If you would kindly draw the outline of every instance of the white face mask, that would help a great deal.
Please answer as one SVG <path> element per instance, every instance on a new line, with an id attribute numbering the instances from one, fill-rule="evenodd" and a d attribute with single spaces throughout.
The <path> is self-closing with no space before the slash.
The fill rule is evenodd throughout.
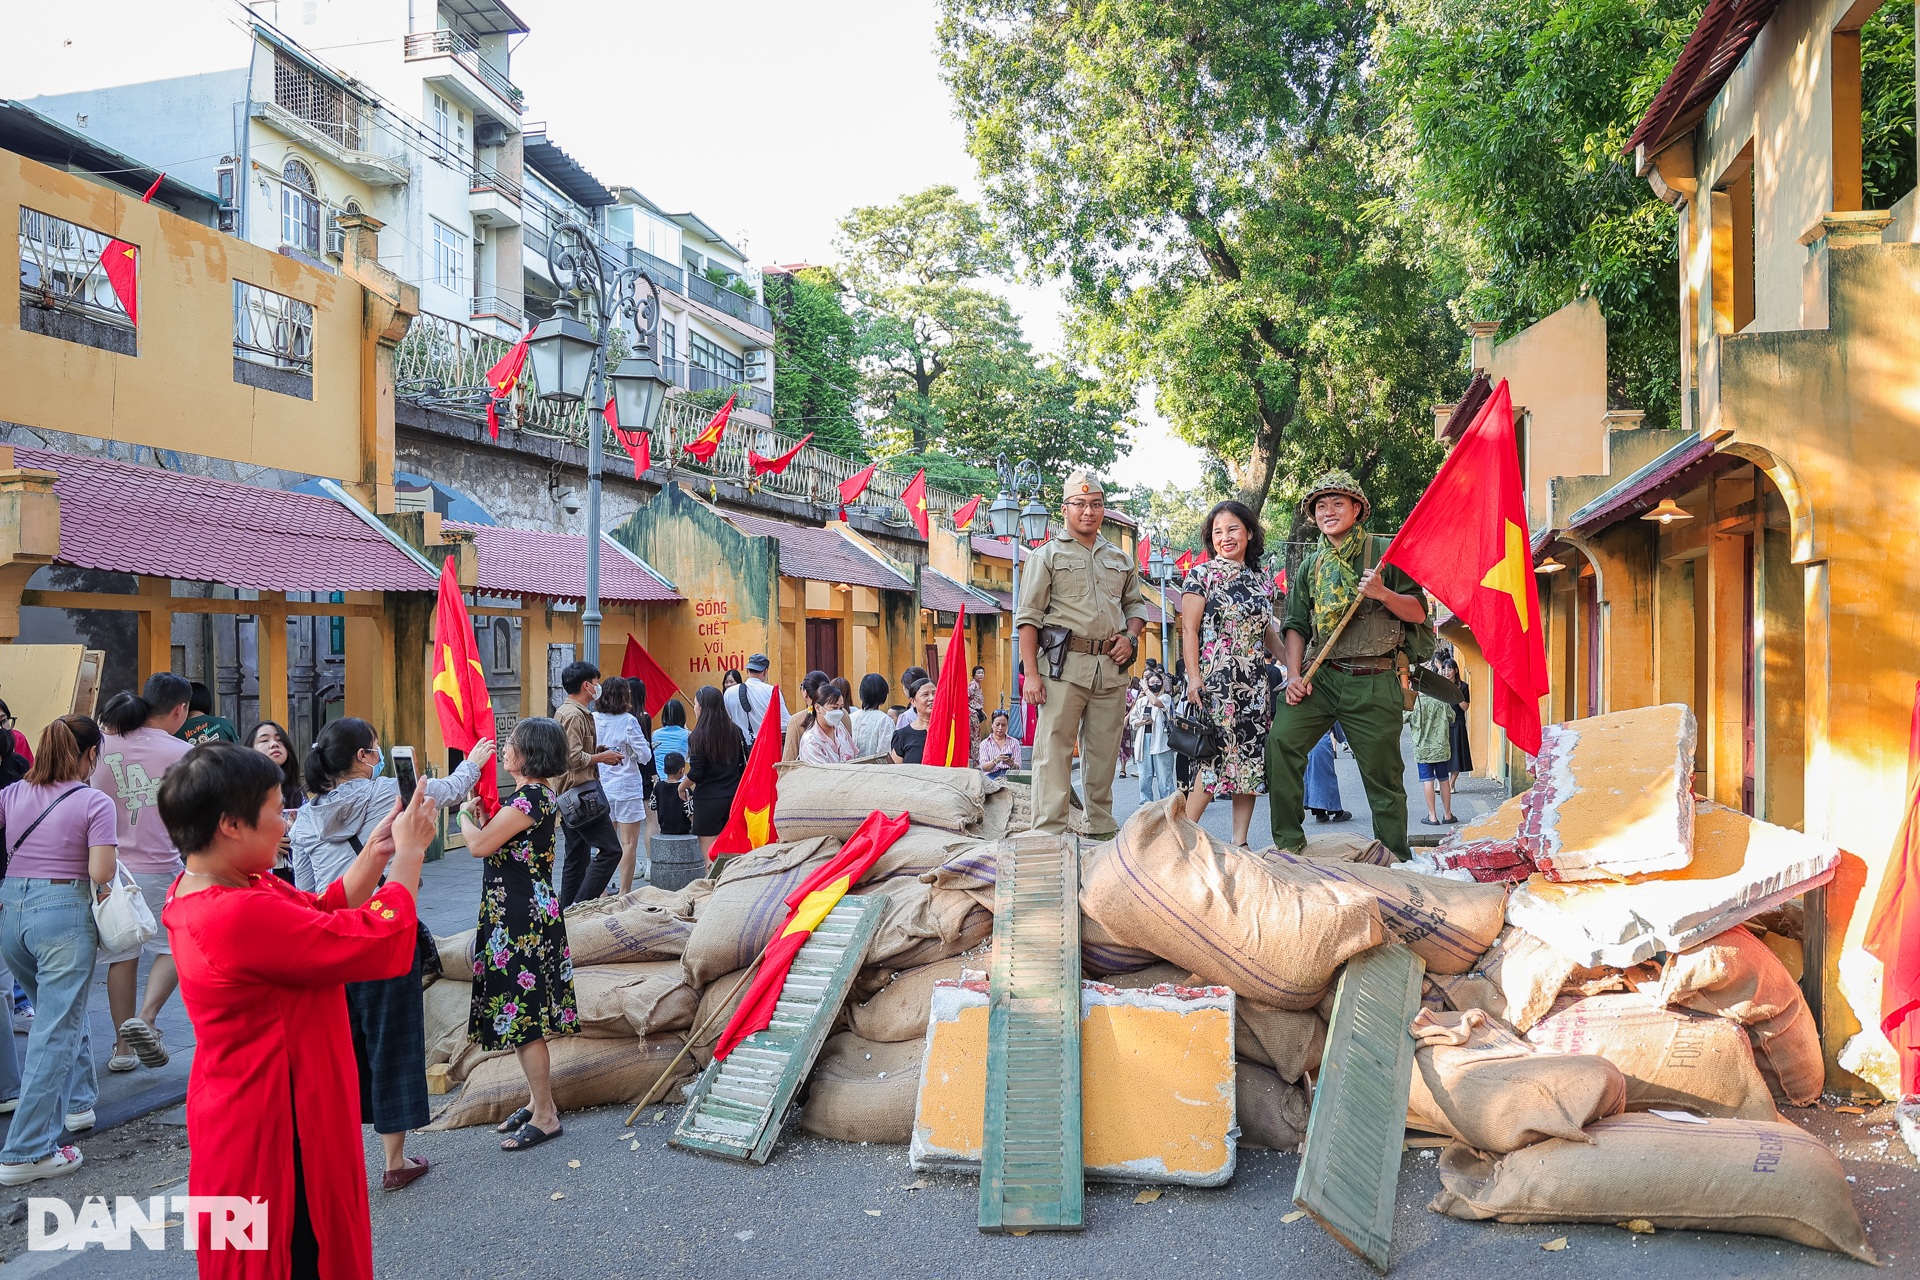
<path id="1" fill-rule="evenodd" d="M 842 709 L 828 709 L 821 712 L 824 719 L 830 726 L 841 727 L 846 723 L 847 713 Z"/>

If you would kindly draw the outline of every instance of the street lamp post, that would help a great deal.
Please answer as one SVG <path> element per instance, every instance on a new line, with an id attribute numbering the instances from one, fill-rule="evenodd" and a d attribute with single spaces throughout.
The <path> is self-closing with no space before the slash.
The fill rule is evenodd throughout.
<path id="1" fill-rule="evenodd" d="M 1149 572 L 1158 581 L 1162 619 L 1161 626 L 1162 635 L 1161 666 L 1168 672 L 1167 681 L 1171 683 L 1169 624 L 1166 586 L 1174 568 L 1174 559 L 1164 544 L 1165 532 L 1157 529 L 1154 533 L 1154 545 L 1149 557 Z"/>
<path id="2" fill-rule="evenodd" d="M 669 385 L 657 358 L 659 290 L 647 272 L 637 265 L 624 265 L 603 251 L 588 226 L 567 221 L 552 232 L 548 252 L 549 272 L 562 292 L 553 317 L 541 323 L 529 337 L 528 349 L 540 397 L 563 404 L 587 401 L 588 527 L 585 596 L 581 617 L 583 658 L 597 663 L 600 652 L 600 560 L 603 451 L 609 381 L 618 420 L 625 431 L 649 433 L 655 425 Z M 606 359 L 613 324 L 622 317 L 632 321 L 635 337 L 627 357 L 609 374 Z M 598 319 L 597 331 L 579 320 L 575 296 L 584 297 Z"/>
<path id="3" fill-rule="evenodd" d="M 1012 464 L 1002 455 L 995 464 L 1002 488 L 988 511 L 990 529 L 997 539 L 1011 542 L 1012 566 L 1012 602 L 1017 613 L 1020 594 L 1020 562 L 1023 545 L 1045 538 L 1050 519 L 1047 509 L 1039 500 L 1042 477 L 1038 464 L 1026 459 Z M 1022 711 L 1018 626 L 1013 626 L 1010 635 L 1009 710 L 1017 740 L 1025 732 Z"/>

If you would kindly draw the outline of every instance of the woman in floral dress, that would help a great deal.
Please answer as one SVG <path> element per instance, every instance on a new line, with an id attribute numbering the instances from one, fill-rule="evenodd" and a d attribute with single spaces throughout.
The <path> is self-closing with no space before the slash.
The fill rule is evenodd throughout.
<path id="1" fill-rule="evenodd" d="M 469 1034 L 483 1050 L 513 1049 L 529 1083 L 530 1101 L 499 1126 L 502 1150 L 524 1150 L 563 1133 L 550 1084 L 548 1038 L 577 1032 L 578 1023 L 567 934 L 553 883 L 557 805 L 545 779 L 565 774 L 569 751 L 564 731 L 554 719 L 538 717 L 518 721 L 501 757 L 516 786 L 483 827 L 472 807 L 462 811 L 461 826 L 470 853 L 485 860 L 473 962 L 474 971 Z"/>
<path id="2" fill-rule="evenodd" d="M 1220 753 L 1203 767 L 1199 783 L 1188 796 L 1188 817 L 1197 822 L 1215 796 L 1231 796 L 1233 843 L 1245 846 L 1257 795 L 1265 792 L 1265 742 L 1270 715 L 1265 653 L 1280 654 L 1280 640 L 1272 614 L 1272 582 L 1259 567 L 1265 541 L 1258 520 L 1244 504 L 1228 500 L 1213 507 L 1201 528 L 1209 558 L 1191 569 L 1182 583 L 1181 624 L 1185 654 L 1199 654 L 1199 662 L 1187 667 L 1187 698 L 1220 732 Z"/>

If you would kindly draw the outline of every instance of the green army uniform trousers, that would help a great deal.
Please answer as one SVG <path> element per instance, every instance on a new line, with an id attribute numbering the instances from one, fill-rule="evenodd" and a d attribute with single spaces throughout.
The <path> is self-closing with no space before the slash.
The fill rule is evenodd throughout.
<path id="1" fill-rule="evenodd" d="M 1082 793 L 1086 808 L 1086 832 L 1093 838 L 1107 838 L 1117 829 L 1112 810 L 1112 793 L 1126 711 L 1124 683 L 1101 692 L 1066 681 L 1044 676 L 1048 699 L 1039 709 L 1035 733 L 1032 786 L 1033 828 L 1058 835 L 1068 832 L 1073 757 L 1076 739 L 1080 750 Z"/>
<path id="2" fill-rule="evenodd" d="M 1409 858 L 1408 812 L 1401 741 L 1403 722 L 1402 688 L 1395 672 L 1353 675 L 1328 666 L 1315 674 L 1312 695 L 1291 707 L 1281 698 L 1267 742 L 1267 785 L 1272 835 L 1276 848 L 1296 851 L 1304 846 L 1305 774 L 1309 753 L 1337 720 L 1341 724 L 1360 771 L 1371 810 L 1374 835 L 1399 859 Z"/>

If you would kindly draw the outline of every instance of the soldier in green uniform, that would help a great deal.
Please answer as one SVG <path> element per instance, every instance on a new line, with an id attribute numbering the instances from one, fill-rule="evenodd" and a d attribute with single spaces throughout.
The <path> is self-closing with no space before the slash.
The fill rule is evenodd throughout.
<path id="1" fill-rule="evenodd" d="M 1374 835 L 1400 859 L 1409 857 L 1404 767 L 1400 746 L 1404 705 L 1396 655 L 1406 642 L 1406 628 L 1426 621 L 1425 593 L 1398 566 L 1377 566 L 1386 541 L 1372 537 L 1363 526 L 1370 504 L 1350 474 L 1335 470 L 1321 477 L 1303 501 L 1303 510 L 1322 532 L 1321 541 L 1300 565 L 1283 622 L 1288 682 L 1268 739 L 1267 766 L 1270 815 L 1274 844 L 1283 851 L 1303 848 L 1305 768 L 1312 748 L 1337 720 L 1343 727 L 1362 776 L 1372 813 Z M 1328 642 L 1357 595 L 1361 605 L 1329 649 Z M 1311 681 L 1304 679 L 1306 668 L 1326 648 L 1327 658 Z"/>
<path id="2" fill-rule="evenodd" d="M 1077 470 L 1067 478 L 1064 507 L 1065 528 L 1025 560 L 1014 620 L 1019 635 L 1025 700 L 1039 707 L 1034 747 L 1032 803 L 1035 830 L 1066 833 L 1075 742 L 1079 744 L 1088 836 L 1109 839 L 1117 827 L 1112 811 L 1112 791 L 1125 715 L 1126 669 L 1134 662 L 1148 614 L 1135 560 L 1099 535 L 1105 515 L 1104 486 L 1091 471 Z"/>

